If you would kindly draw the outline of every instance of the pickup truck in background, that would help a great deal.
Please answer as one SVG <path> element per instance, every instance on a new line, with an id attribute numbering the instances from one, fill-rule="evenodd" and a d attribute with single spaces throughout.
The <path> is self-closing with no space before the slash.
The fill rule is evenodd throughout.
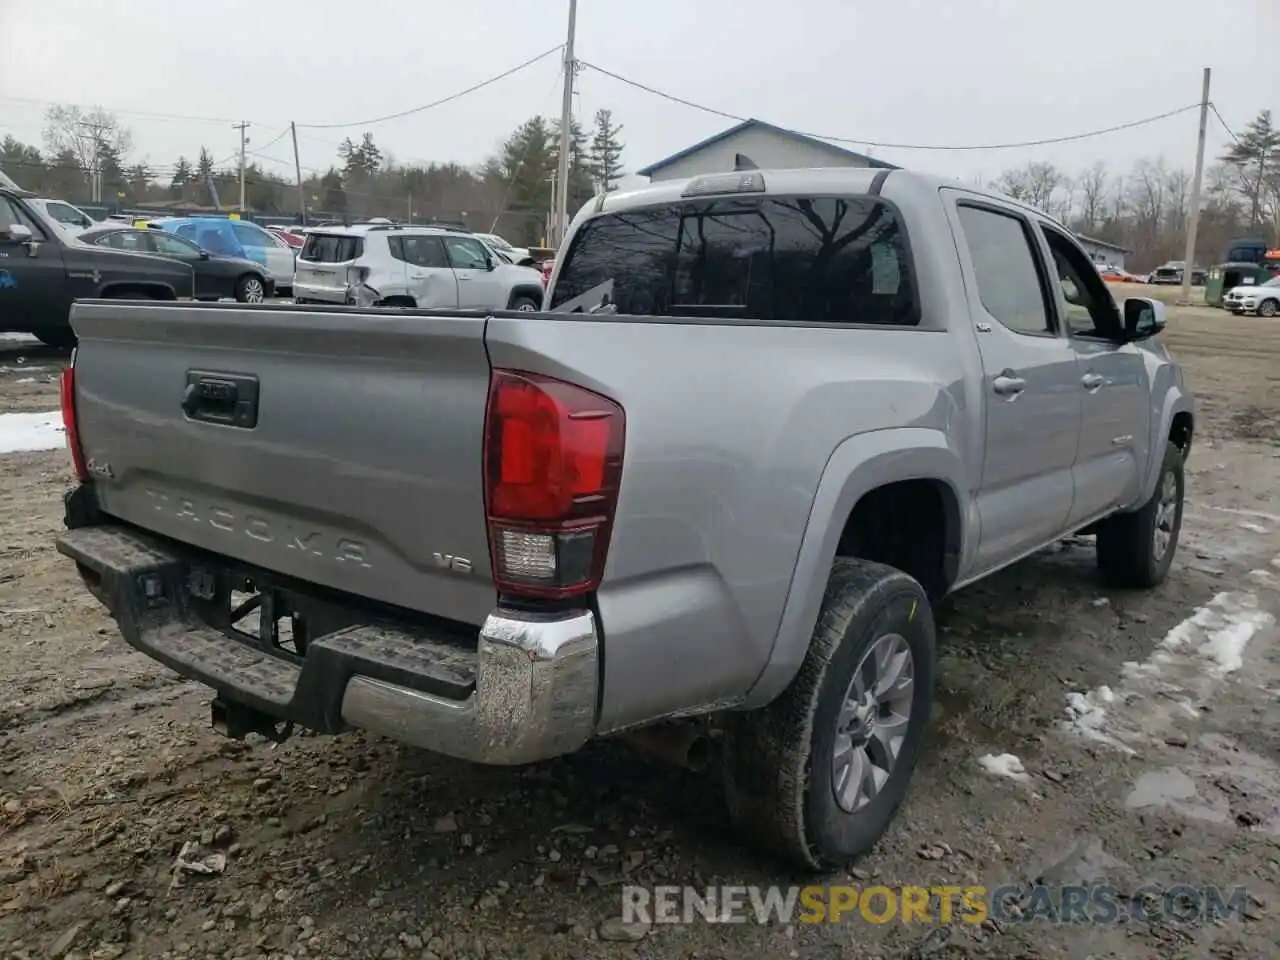
<path id="1" fill-rule="evenodd" d="M 670 730 L 673 721 L 716 727 L 730 814 L 749 837 L 809 870 L 836 868 L 870 848 L 900 805 L 925 740 L 936 668 L 933 602 L 1072 533 L 1096 534 L 1098 568 L 1108 584 L 1147 589 L 1164 581 L 1177 548 L 1194 408 L 1181 374 L 1158 341 L 1164 306 L 1144 298 L 1117 304 L 1068 229 L 1040 212 L 1002 196 L 904 171 L 829 169 L 730 173 L 599 196 L 579 213 L 553 270 L 544 313 L 78 302 L 72 320 L 81 342 L 63 383 L 64 415 L 77 477 L 58 544 L 137 649 L 214 689 L 214 721 L 226 734 L 282 737 L 293 724 L 332 734 L 353 726 L 473 762 L 516 765 L 572 752 L 594 737 Z"/>
<path id="2" fill-rule="evenodd" d="M 194 296 L 194 273 L 189 265 L 164 258 L 85 245 L 49 221 L 32 202 L 34 195 L 15 189 L 0 187 L 0 331 L 31 333 L 48 346 L 70 347 L 76 342 L 69 319 L 73 301 L 78 298 L 110 298 L 172 300 Z"/>

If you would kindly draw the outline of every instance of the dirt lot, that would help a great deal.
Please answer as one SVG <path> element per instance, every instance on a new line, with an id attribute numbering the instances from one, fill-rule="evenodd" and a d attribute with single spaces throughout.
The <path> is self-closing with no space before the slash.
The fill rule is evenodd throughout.
<path id="1" fill-rule="evenodd" d="M 1248 887 L 1246 919 L 1215 923 L 1159 921 L 1106 926 L 997 923 L 970 926 L 711 924 L 656 926 L 634 942 L 616 942 L 621 884 L 787 884 L 796 881 L 728 832 L 716 778 L 651 765 L 617 744 L 604 744 L 565 760 L 525 769 L 489 770 L 443 760 L 367 736 L 297 737 L 279 747 L 223 741 L 208 728 L 207 693 L 130 650 L 52 547 L 70 474 L 63 451 L 0 455 L 0 730 L 0 957 L 417 958 L 1043 957 L 1248 958 L 1275 956 L 1280 938 L 1280 664 L 1273 614 L 1280 612 L 1280 322 L 1232 318 L 1217 310 L 1177 308 L 1164 335 L 1203 404 L 1182 544 L 1170 581 L 1154 594 L 1107 593 L 1096 582 L 1091 543 L 1072 540 L 958 596 L 940 614 L 940 700 L 932 737 L 908 801 L 880 846 L 853 872 L 852 882 L 897 885 L 1106 882 L 1130 892 L 1145 884 Z M 54 410 L 59 356 L 24 344 L 0 343 L 0 412 Z M 187 841 L 225 856 L 224 871 L 174 884 L 174 859 Z M 1021 775 L 992 773 L 979 759 L 1007 754 L 1021 759 Z"/>

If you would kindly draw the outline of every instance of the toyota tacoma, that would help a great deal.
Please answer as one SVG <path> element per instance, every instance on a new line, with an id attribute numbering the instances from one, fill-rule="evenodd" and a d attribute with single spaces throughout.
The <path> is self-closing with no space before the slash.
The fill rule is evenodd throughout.
<path id="1" fill-rule="evenodd" d="M 81 343 L 63 382 L 64 420 L 77 475 L 58 543 L 134 647 L 213 690 L 213 720 L 226 734 L 282 737 L 294 724 L 329 734 L 357 727 L 475 763 L 522 764 L 573 752 L 593 738 L 701 724 L 715 732 L 731 817 L 749 837 L 811 871 L 840 867 L 871 847 L 900 805 L 925 741 L 936 671 L 934 603 L 1070 534 L 1095 535 L 1099 574 L 1110 584 L 1147 589 L 1164 581 L 1177 547 L 1195 408 L 1180 371 L 1160 343 L 1164 306 L 1146 298 L 1116 302 L 1068 228 L 1037 210 L 999 195 L 905 171 L 833 169 L 716 174 L 596 197 L 573 220 L 540 312 L 77 302 L 71 319 Z"/>

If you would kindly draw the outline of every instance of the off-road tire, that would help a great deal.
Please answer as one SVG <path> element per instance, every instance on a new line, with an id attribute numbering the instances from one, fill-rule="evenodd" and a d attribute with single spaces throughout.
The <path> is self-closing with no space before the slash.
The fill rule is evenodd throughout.
<path id="1" fill-rule="evenodd" d="M 935 669 L 935 626 L 927 595 L 918 582 L 894 568 L 862 560 L 838 559 L 833 566 L 821 611 L 806 658 L 790 686 L 774 702 L 759 710 L 727 715 L 724 746 L 724 782 L 731 820 L 748 838 L 807 872 L 826 872 L 840 868 L 869 850 L 887 827 L 901 803 L 920 754 L 932 706 Z M 837 803 L 832 787 L 832 763 L 837 719 L 854 671 L 877 639 L 893 632 L 905 638 L 914 662 L 914 680 L 907 732 L 890 776 L 876 797 L 860 812 L 846 814 Z"/>
<path id="2" fill-rule="evenodd" d="M 519 296 L 514 299 L 511 304 L 511 309 L 515 311 L 524 312 L 538 312 L 541 308 L 541 304 L 532 298 L 524 296 Z"/>
<path id="3" fill-rule="evenodd" d="M 1147 589 L 1157 586 L 1165 580 L 1176 552 L 1183 514 L 1185 487 L 1184 454 L 1173 442 L 1167 442 L 1159 475 L 1151 498 L 1138 511 L 1112 516 L 1098 526 L 1096 546 L 1097 563 L 1104 582 L 1113 587 Z M 1155 555 L 1155 539 L 1164 484 L 1168 476 L 1172 476 L 1176 491 L 1176 506 L 1173 516 L 1172 532 L 1167 547 L 1158 559 Z"/>

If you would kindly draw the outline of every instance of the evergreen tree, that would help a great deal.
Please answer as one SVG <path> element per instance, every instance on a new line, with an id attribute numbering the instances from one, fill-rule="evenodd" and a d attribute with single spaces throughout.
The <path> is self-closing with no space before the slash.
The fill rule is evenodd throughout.
<path id="1" fill-rule="evenodd" d="M 189 185 L 193 179 L 194 173 L 191 165 L 184 155 L 179 157 L 175 165 L 169 188 L 170 195 L 174 199 L 181 199 L 185 197 Z"/>
<path id="2" fill-rule="evenodd" d="M 1241 183 L 1241 191 L 1250 203 L 1250 226 L 1260 223 L 1264 197 L 1269 187 L 1280 186 L 1280 130 L 1273 125 L 1271 110 L 1262 110 L 1247 126 L 1241 136 L 1220 159 L 1237 168 Z"/>
<path id="3" fill-rule="evenodd" d="M 600 191 L 607 192 L 616 189 L 618 180 L 625 174 L 621 161 L 621 156 L 625 145 L 619 140 L 623 127 L 613 123 L 611 111 L 607 109 L 599 109 L 595 116 L 595 127 L 590 148 L 590 158 L 593 176 Z"/>

